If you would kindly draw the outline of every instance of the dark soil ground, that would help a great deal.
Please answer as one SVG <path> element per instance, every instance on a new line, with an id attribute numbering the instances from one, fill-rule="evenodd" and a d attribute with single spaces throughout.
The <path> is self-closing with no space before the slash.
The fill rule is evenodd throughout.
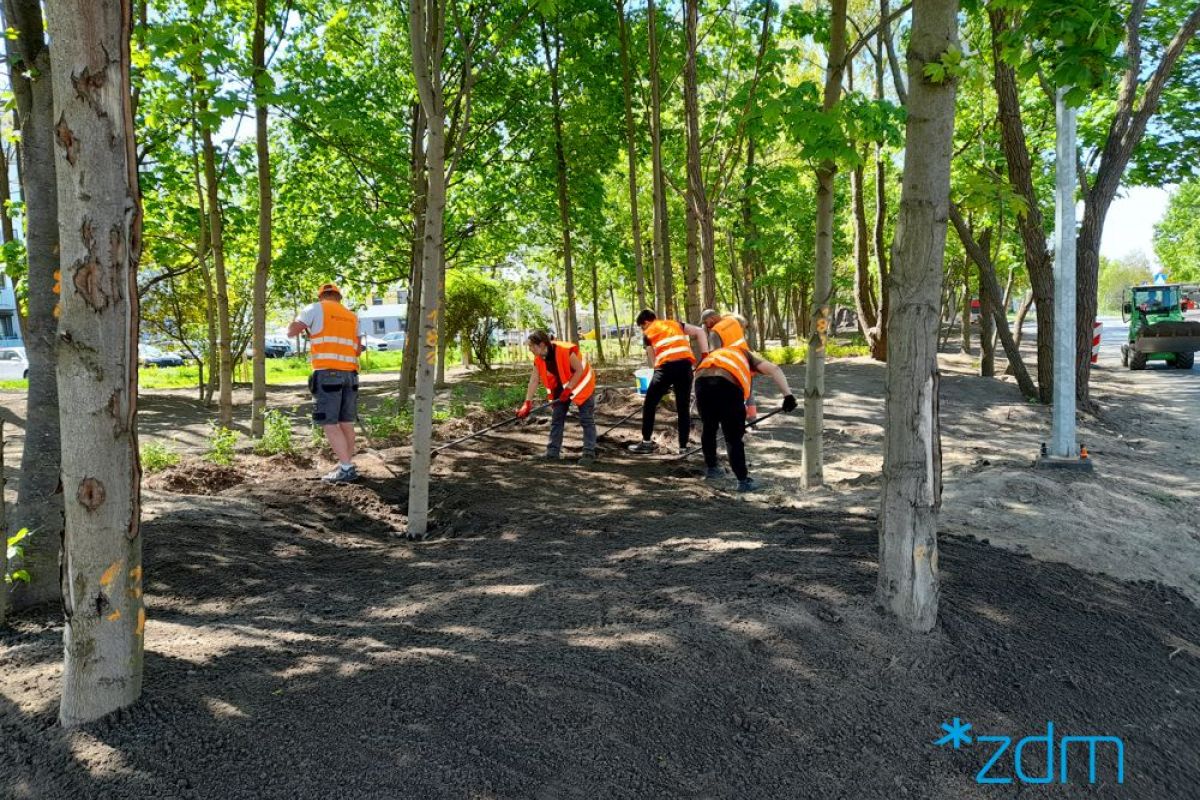
<path id="1" fill-rule="evenodd" d="M 381 798 L 880 798 L 1110 797 L 1155 800 L 1200 796 L 1200 611 L 1174 589 L 1087 573 L 957 536 L 943 537 L 941 624 L 931 635 L 908 635 L 874 608 L 876 520 L 844 509 L 801 509 L 769 494 L 748 499 L 698 481 L 699 463 L 626 456 L 621 447 L 636 437 L 631 425 L 610 436 L 596 470 L 528 461 L 543 448 L 544 421 L 436 458 L 435 537 L 419 543 L 402 539 L 407 483 L 392 477 L 378 457 L 362 456 L 359 485 L 331 487 L 283 460 L 233 486 L 187 485 L 211 497 L 148 492 L 144 535 L 148 615 L 143 699 L 112 719 L 67 733 L 56 724 L 62 634 L 55 609 L 23 616 L 0 639 L 0 784 L 8 798 Z M 1097 786 L 1087 786 L 1086 758 L 1074 754 L 1067 786 L 976 785 L 992 746 L 936 747 L 942 723 L 956 717 L 973 724 L 972 733 L 1021 737 L 1040 734 L 1121 736 L 1125 744 L 1125 783 L 1117 786 L 1112 755 L 1100 758 Z M 1025 751 L 1027 773 L 1046 771 L 1040 744 Z M 602 427 L 631 408 L 615 401 L 605 404 Z M 1011 749 L 990 774 L 1013 776 Z M 404 453 L 390 449 L 381 455 L 400 470 Z M 568 451 L 578 453 L 578 427 L 568 427 Z"/>

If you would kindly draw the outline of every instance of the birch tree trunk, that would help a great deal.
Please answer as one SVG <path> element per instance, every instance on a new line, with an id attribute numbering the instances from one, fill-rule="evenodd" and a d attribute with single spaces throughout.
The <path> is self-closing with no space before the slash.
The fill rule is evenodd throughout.
<path id="1" fill-rule="evenodd" d="M 624 0 L 615 0 L 618 22 L 623 91 L 630 205 L 632 246 L 635 262 L 635 272 L 637 296 L 637 304 L 640 309 L 648 308 L 647 303 L 638 200 L 636 132 L 632 107 L 633 101 L 632 74 L 629 46 L 628 22 L 626 18 Z M 617 311 L 614 304 L 614 316 Z"/>
<path id="2" fill-rule="evenodd" d="M 46 5 L 52 52 L 62 286 L 58 354 L 58 373 L 62 436 L 62 483 L 65 506 L 63 584 L 65 655 L 60 720 L 67 727 L 93 720 L 136 701 L 141 691 L 145 613 L 143 604 L 140 525 L 140 471 L 136 429 L 138 306 L 136 274 L 141 247 L 142 212 L 138 183 L 130 88 L 130 0 L 49 0 Z"/>
<path id="3" fill-rule="evenodd" d="M 51 57 L 44 33 L 42 13 L 38 0 L 4 0 L 6 27 L 16 28 L 15 38 L 6 38 L 11 84 L 15 96 L 21 140 L 19 154 L 22 197 L 25 203 L 28 314 L 22 326 L 29 365 L 27 407 L 39 413 L 28 413 L 12 530 L 27 528 L 37 533 L 29 541 L 22 564 L 31 574 L 30 584 L 18 586 L 13 594 L 14 609 L 55 601 L 60 596 L 59 564 L 63 527 L 63 498 L 58 490 L 60 475 L 60 431 L 55 342 L 57 332 L 55 282 L 59 264 L 59 230 L 54 147 L 54 118 Z"/>
<path id="4" fill-rule="evenodd" d="M 834 221 L 835 163 L 826 161 L 817 170 L 817 197 L 816 246 L 812 308 L 812 329 L 808 341 L 806 365 L 805 394 L 804 468 L 803 485 L 808 488 L 823 485 L 823 455 L 822 451 L 825 349 L 830 324 L 832 291 L 832 254 Z M 845 39 L 847 11 L 847 0 L 831 0 L 831 25 L 823 103 L 823 110 L 830 111 L 840 98 L 846 46 Z"/>
<path id="5" fill-rule="evenodd" d="M 265 48 L 266 0 L 256 0 L 252 50 L 256 121 L 256 146 L 259 200 L 258 252 L 254 277 L 252 329 L 253 353 L 253 386 L 251 435 L 260 439 L 263 435 L 267 396 L 265 359 L 267 299 L 267 287 L 272 258 L 272 196 L 270 154 L 268 136 L 268 93 L 270 77 L 266 71 Z"/>
<path id="6" fill-rule="evenodd" d="M 661 317 L 675 317 L 674 283 L 670 252 L 670 233 L 661 142 L 661 97 L 659 52 L 656 28 L 656 4 L 654 0 L 647 0 L 651 95 L 651 134 L 654 214 L 654 245 L 656 300 L 656 313 Z"/>
<path id="7" fill-rule="evenodd" d="M 885 434 L 879 541 L 878 602 L 914 631 L 929 631 L 936 623 L 939 590 L 937 542 L 937 517 L 941 499 L 941 454 L 938 399 L 939 375 L 936 346 L 939 321 L 957 80 L 950 76 L 940 83 L 933 83 L 924 75 L 925 64 L 939 61 L 947 51 L 958 46 L 956 0 L 914 0 L 908 58 L 909 91 L 904 174 L 893 252 L 891 283 L 893 301 L 889 323 L 887 375 L 885 393 Z"/>
<path id="8" fill-rule="evenodd" d="M 422 537 L 427 534 L 429 521 L 429 489 L 435 373 L 441 312 L 440 295 L 444 213 L 446 197 L 444 101 L 442 67 L 445 10 L 442 0 L 412 0 L 409 8 L 410 40 L 415 81 L 428 127 L 426 151 L 427 191 L 423 254 L 421 336 L 417 369 L 409 495 L 407 532 L 410 537 Z M 418 333 L 410 324 L 410 336 Z"/>

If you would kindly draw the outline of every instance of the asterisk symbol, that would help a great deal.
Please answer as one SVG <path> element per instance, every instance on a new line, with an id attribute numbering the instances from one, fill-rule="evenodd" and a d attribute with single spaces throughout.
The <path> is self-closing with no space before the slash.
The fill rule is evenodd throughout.
<path id="1" fill-rule="evenodd" d="M 959 749 L 961 744 L 968 744 L 972 743 L 972 739 L 968 732 L 972 727 L 970 723 L 961 722 L 959 718 L 955 716 L 951 723 L 942 722 L 941 727 L 947 734 L 933 743 L 937 746 L 944 746 L 951 743 L 955 749 Z"/>

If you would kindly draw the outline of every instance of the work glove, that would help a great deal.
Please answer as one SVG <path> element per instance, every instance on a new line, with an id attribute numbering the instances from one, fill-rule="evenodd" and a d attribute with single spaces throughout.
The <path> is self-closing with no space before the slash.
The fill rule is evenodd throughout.
<path id="1" fill-rule="evenodd" d="M 791 394 L 784 396 L 782 403 L 782 410 L 785 412 L 790 412 L 796 409 L 798 405 L 796 398 Z"/>
<path id="2" fill-rule="evenodd" d="M 524 419 L 532 412 L 532 401 L 526 400 L 516 412 L 516 417 L 519 419 Z"/>
<path id="3" fill-rule="evenodd" d="M 558 397 L 555 402 L 564 404 L 569 405 L 571 401 L 571 392 L 564 390 Z"/>

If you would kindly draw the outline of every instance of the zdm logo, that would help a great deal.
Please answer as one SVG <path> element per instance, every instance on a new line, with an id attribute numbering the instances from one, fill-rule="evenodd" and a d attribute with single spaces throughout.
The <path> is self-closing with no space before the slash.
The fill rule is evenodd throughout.
<path id="1" fill-rule="evenodd" d="M 951 746 L 958 751 L 963 745 L 978 744 L 995 746 L 990 757 L 976 775 L 976 782 L 980 784 L 1010 784 L 1016 781 L 1025 784 L 1050 784 L 1056 780 L 1061 784 L 1069 783 L 1069 758 L 1073 752 L 1077 760 L 1086 753 L 1088 783 L 1097 784 L 1098 762 L 1107 752 L 1115 755 L 1115 778 L 1117 784 L 1124 784 L 1124 743 L 1120 738 L 1112 736 L 1059 736 L 1056 743 L 1054 722 L 1047 722 L 1045 735 L 1035 735 L 1022 738 L 1012 747 L 1012 737 L 996 735 L 971 735 L 972 725 L 955 717 L 952 721 L 942 723 L 941 728 L 945 735 L 932 743 L 937 746 Z M 1036 755 L 1030 754 L 1022 761 L 1026 748 L 1031 748 Z M 1044 746 L 1044 767 L 1041 761 L 1039 750 Z M 1008 769 L 1010 746 L 1012 769 Z M 1026 770 L 1027 766 L 1037 774 L 1030 775 Z"/>

